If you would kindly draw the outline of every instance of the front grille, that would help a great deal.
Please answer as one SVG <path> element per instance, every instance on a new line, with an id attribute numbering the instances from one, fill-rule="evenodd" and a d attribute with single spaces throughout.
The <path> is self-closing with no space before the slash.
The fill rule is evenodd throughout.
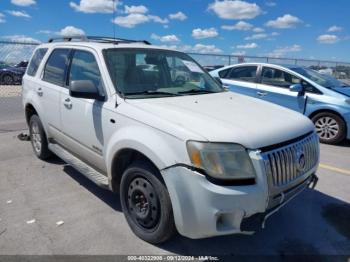
<path id="1" fill-rule="evenodd" d="M 318 163 L 319 155 L 319 140 L 318 135 L 314 133 L 298 141 L 280 148 L 267 152 L 262 153 L 267 174 L 271 179 L 272 183 L 274 187 L 281 187 L 287 185 L 305 174 L 313 168 Z"/>

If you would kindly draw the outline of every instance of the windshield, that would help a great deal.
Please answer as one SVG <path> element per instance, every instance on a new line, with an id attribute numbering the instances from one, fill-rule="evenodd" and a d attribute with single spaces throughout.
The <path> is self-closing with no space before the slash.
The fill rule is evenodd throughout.
<path id="1" fill-rule="evenodd" d="M 110 49 L 104 50 L 104 55 L 109 72 L 115 88 L 127 98 L 143 98 L 186 95 L 216 93 L 225 91 L 222 87 L 204 71 L 201 68 L 194 60 L 187 55 L 179 52 L 153 49 L 119 49 Z"/>
<path id="2" fill-rule="evenodd" d="M 298 68 L 292 68 L 290 69 L 315 82 L 320 85 L 327 88 L 346 87 L 346 84 L 329 75 L 327 75 L 321 74 L 314 70 L 306 68 L 300 67 L 296 67 Z"/>

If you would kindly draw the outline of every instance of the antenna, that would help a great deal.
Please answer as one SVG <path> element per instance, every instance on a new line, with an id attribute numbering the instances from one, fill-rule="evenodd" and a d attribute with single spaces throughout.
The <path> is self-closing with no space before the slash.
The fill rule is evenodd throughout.
<path id="1" fill-rule="evenodd" d="M 115 17 L 115 11 L 116 7 L 115 9 L 116 5 L 115 0 L 113 0 L 113 7 L 112 5 L 113 11 L 113 15 L 112 13 L 113 17 L 112 19 L 113 29 L 113 35 L 115 41 L 116 38 L 116 25 L 114 21 Z"/>

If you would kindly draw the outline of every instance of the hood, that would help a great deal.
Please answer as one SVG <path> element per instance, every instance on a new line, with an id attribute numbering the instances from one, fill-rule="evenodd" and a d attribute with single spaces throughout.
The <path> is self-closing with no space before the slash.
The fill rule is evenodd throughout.
<path id="1" fill-rule="evenodd" d="M 133 100 L 128 98 L 127 103 L 140 110 L 144 113 L 148 113 L 147 117 L 143 114 L 141 121 L 148 125 L 155 127 L 178 137 L 179 133 L 173 129 L 185 130 L 195 135 L 194 137 L 179 137 L 182 139 L 197 139 L 201 136 L 201 140 L 213 142 L 224 142 L 237 143 L 251 149 L 255 149 L 283 142 L 290 140 L 314 130 L 314 126 L 310 120 L 301 114 L 295 112 L 273 104 L 249 97 L 229 92 L 222 93 L 176 97 L 141 99 Z M 162 123 L 169 122 L 168 128 Z"/>
<path id="2" fill-rule="evenodd" d="M 0 71 L 6 72 L 10 72 L 16 74 L 23 74 L 25 70 L 18 68 L 12 67 L 8 67 L 3 69 Z"/>
<path id="3" fill-rule="evenodd" d="M 346 86 L 347 87 L 335 87 L 331 89 L 334 90 L 339 93 L 343 94 L 350 97 L 350 87 Z"/>

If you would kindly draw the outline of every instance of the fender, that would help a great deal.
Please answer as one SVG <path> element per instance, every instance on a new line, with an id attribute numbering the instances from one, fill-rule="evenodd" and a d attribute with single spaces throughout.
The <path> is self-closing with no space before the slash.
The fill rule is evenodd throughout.
<path id="1" fill-rule="evenodd" d="M 156 129 L 152 129 L 139 123 L 137 123 L 132 125 L 123 127 L 114 133 L 107 144 L 108 145 L 105 152 L 106 158 L 105 158 L 108 176 L 111 180 L 112 172 L 112 165 L 114 157 L 123 149 L 132 149 L 137 151 L 148 157 L 155 165 L 160 170 L 179 163 L 189 163 L 189 160 L 185 143 L 177 138 Z"/>

